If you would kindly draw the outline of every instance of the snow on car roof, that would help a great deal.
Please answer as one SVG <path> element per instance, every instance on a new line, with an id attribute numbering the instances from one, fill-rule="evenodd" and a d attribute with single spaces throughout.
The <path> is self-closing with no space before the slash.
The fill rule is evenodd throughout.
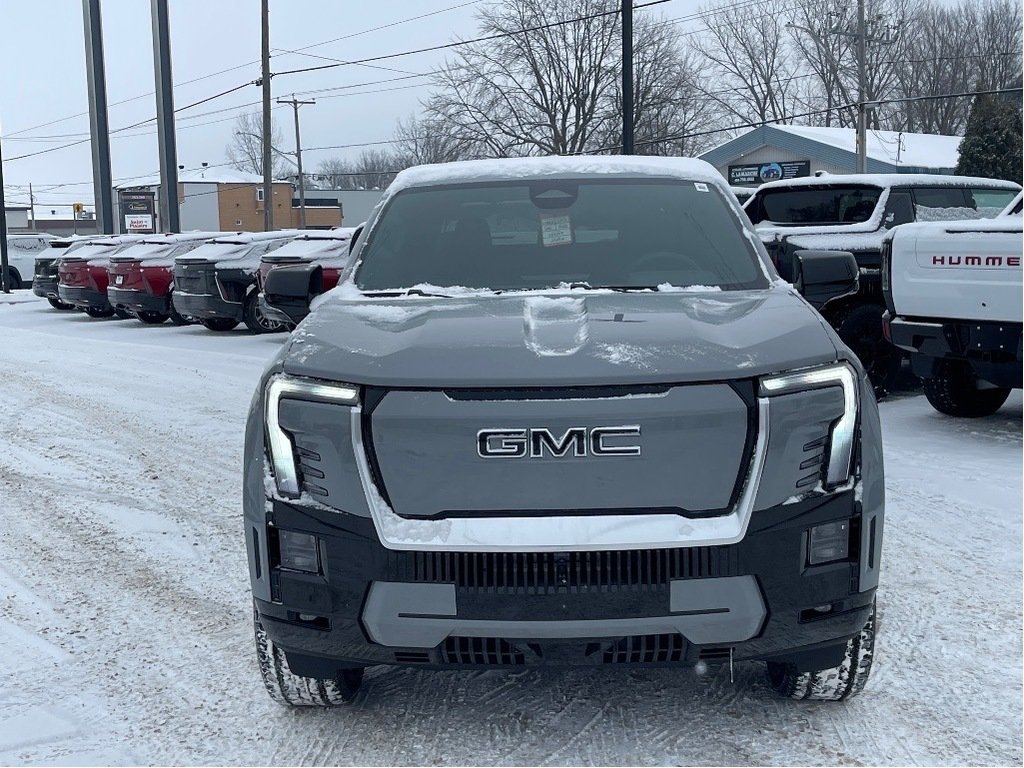
<path id="1" fill-rule="evenodd" d="M 704 161 L 690 158 L 633 156 L 553 156 L 545 157 L 510 158 L 462 161 L 440 164 L 416 166 L 400 172 L 385 193 L 389 197 L 404 188 L 494 180 L 613 175 L 665 177 L 712 183 L 726 190 L 725 181 L 715 168 Z"/>
<path id="2" fill-rule="evenodd" d="M 266 240 L 275 240 L 279 239 L 292 238 L 302 234 L 302 230 L 290 229 L 265 232 L 238 232 L 216 237 L 210 240 L 211 243 L 228 244 L 236 244 L 241 245 Z"/>
<path id="3" fill-rule="evenodd" d="M 828 174 L 815 177 L 806 177 L 768 182 L 761 185 L 757 191 L 781 188 L 859 184 L 883 187 L 900 186 L 983 186 L 1019 190 L 1021 186 L 1013 182 L 986 178 L 962 176 L 921 174 Z"/>
<path id="4" fill-rule="evenodd" d="M 207 240 L 222 237 L 244 233 L 211 232 L 193 231 L 182 233 L 168 233 L 147 235 L 140 239 L 140 244 L 162 244 L 187 242 L 199 239 Z"/>
<path id="5" fill-rule="evenodd" d="M 327 230 L 296 231 L 295 241 L 314 240 L 350 240 L 355 231 L 355 227 L 334 227 Z"/>

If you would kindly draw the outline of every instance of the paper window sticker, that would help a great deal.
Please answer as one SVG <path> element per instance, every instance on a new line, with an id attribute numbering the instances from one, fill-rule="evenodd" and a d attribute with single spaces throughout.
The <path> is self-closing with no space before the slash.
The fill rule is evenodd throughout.
<path id="1" fill-rule="evenodd" d="M 541 215 L 541 227 L 542 243 L 546 247 L 571 244 L 573 242 L 571 222 L 570 217 L 566 214 Z"/>
<path id="2" fill-rule="evenodd" d="M 704 192 L 708 192 L 709 188 L 707 184 L 699 182 L 695 182 L 695 187 L 697 191 Z"/>

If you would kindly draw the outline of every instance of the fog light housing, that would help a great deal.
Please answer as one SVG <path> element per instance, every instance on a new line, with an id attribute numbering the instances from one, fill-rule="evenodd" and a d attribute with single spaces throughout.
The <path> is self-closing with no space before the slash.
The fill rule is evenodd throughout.
<path id="1" fill-rule="evenodd" d="M 315 535 L 284 530 L 278 530 L 279 554 L 279 565 L 284 569 L 314 574 L 320 573 L 319 541 Z"/>
<path id="2" fill-rule="evenodd" d="M 808 548 L 808 561 L 809 565 L 815 565 L 847 559 L 849 555 L 850 525 L 850 520 L 845 520 L 813 526 L 809 531 Z"/>

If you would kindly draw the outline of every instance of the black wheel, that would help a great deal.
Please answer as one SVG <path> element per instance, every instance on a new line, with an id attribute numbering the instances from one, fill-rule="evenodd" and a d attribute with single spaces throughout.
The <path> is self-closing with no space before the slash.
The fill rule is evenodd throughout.
<path id="1" fill-rule="evenodd" d="M 99 307 L 91 306 L 84 309 L 85 313 L 92 318 L 108 318 L 114 315 L 115 311 L 112 307 Z"/>
<path id="2" fill-rule="evenodd" d="M 290 330 L 287 325 L 267 318 L 259 308 L 258 295 L 257 291 L 253 290 L 246 296 L 243 312 L 244 323 L 251 332 L 255 334 L 282 332 Z"/>
<path id="3" fill-rule="evenodd" d="M 776 693 L 787 698 L 802 700 L 839 701 L 855 696 L 862 691 L 869 677 L 874 656 L 876 611 L 873 603 L 868 621 L 858 635 L 848 641 L 844 660 L 836 667 L 806 672 L 798 672 L 794 665 L 788 663 L 768 662 L 767 669 L 769 684 Z"/>
<path id="4" fill-rule="evenodd" d="M 923 388 L 928 401 L 937 411 L 950 416 L 974 418 L 990 415 L 998 411 L 1010 394 L 1010 389 L 993 387 L 979 388 L 978 378 L 965 360 L 939 360 L 933 377 L 924 379 Z"/>
<path id="5" fill-rule="evenodd" d="M 225 332 L 234 329 L 240 322 L 229 318 L 206 318 L 201 320 L 201 324 L 209 330 L 219 332 Z"/>
<path id="6" fill-rule="evenodd" d="M 173 295 L 173 287 L 168 293 L 169 316 L 172 323 L 177 326 L 181 326 L 193 324 L 193 321 L 180 314 L 174 306 Z"/>
<path id="7" fill-rule="evenodd" d="M 282 650 L 273 643 L 261 624 L 258 612 L 254 605 L 254 629 L 257 657 L 263 682 L 272 699 L 280 703 L 292 706 L 334 707 L 348 703 L 354 698 L 362 682 L 364 670 L 360 668 L 340 671 L 336 679 L 324 679 L 304 677 L 292 673 Z"/>
<path id="8" fill-rule="evenodd" d="M 115 308 L 114 312 L 115 316 L 121 319 L 131 319 L 135 317 L 133 313 L 126 309 Z"/>
<path id="9" fill-rule="evenodd" d="M 9 290 L 16 290 L 21 288 L 22 284 L 18 274 L 15 270 L 9 267 L 7 274 L 7 286 Z"/>
<path id="10" fill-rule="evenodd" d="M 47 300 L 51 307 L 57 310 L 65 311 L 74 309 L 73 305 L 68 304 L 63 302 L 56 298 L 51 297 L 47 297 Z"/>
<path id="11" fill-rule="evenodd" d="M 137 312 L 136 317 L 145 324 L 150 324 L 155 325 L 164 323 L 168 319 L 168 315 L 156 312 Z"/>
<path id="12" fill-rule="evenodd" d="M 864 304 L 851 308 L 835 325 L 839 336 L 856 355 L 864 367 L 874 387 L 879 394 L 883 394 L 892 388 L 900 371 L 903 353 L 884 338 L 882 319 L 884 307 L 874 304 Z"/>

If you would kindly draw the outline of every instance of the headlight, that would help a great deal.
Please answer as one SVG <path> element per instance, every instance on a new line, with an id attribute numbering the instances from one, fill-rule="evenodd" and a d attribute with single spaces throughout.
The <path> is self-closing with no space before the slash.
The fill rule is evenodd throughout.
<path id="1" fill-rule="evenodd" d="M 280 400 L 289 399 L 345 405 L 355 405 L 358 401 L 358 388 L 350 385 L 330 383 L 281 375 L 276 375 L 269 380 L 266 387 L 265 408 L 266 440 L 276 485 L 279 493 L 287 497 L 296 498 L 300 495 L 299 480 L 295 457 L 294 445 L 290 436 L 279 424 Z"/>
<path id="2" fill-rule="evenodd" d="M 859 403 L 857 377 L 853 368 L 847 362 L 827 367 L 794 372 L 762 379 L 760 385 L 761 396 L 772 396 L 827 387 L 841 387 L 844 395 L 844 414 L 831 425 L 829 458 L 825 473 L 824 486 L 829 489 L 842 485 L 848 481 L 851 473 Z"/>

